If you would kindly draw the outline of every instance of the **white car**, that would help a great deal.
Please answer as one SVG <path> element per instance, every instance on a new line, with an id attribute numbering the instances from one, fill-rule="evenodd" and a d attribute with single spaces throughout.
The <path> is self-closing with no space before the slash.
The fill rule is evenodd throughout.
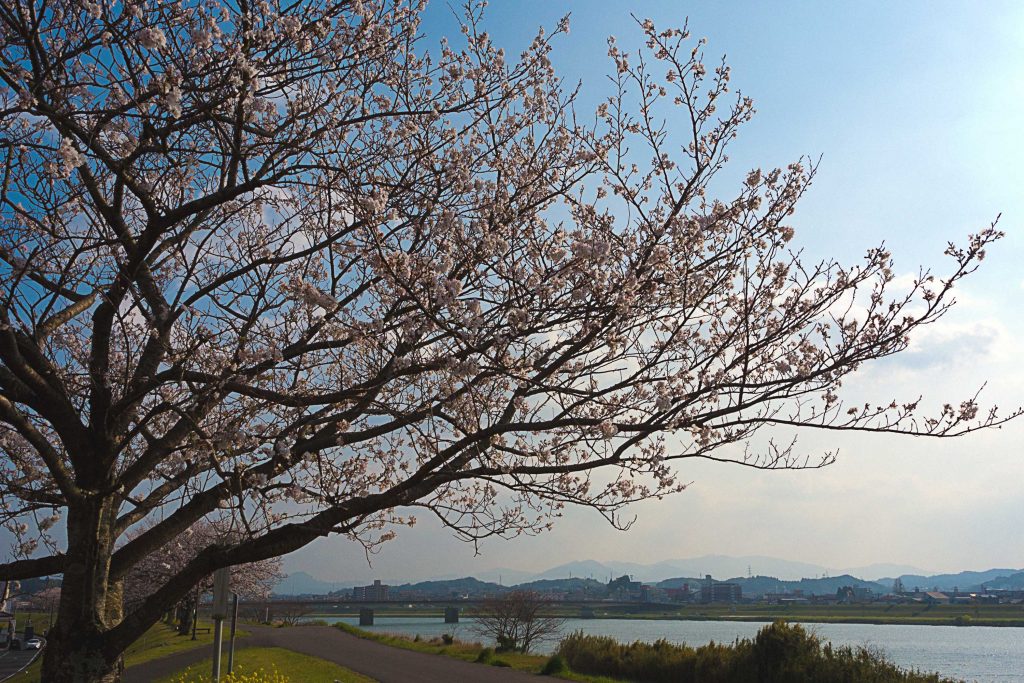
<path id="1" fill-rule="evenodd" d="M 42 641 L 38 638 L 34 637 L 27 640 L 23 645 L 24 649 L 41 649 L 42 645 Z"/>

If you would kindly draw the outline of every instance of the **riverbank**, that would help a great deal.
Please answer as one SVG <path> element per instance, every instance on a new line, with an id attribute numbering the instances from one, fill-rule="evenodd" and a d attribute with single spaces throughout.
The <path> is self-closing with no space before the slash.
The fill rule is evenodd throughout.
<path id="1" fill-rule="evenodd" d="M 1024 671 L 1024 652 L 1020 647 L 1024 633 L 1024 628 L 988 627 L 963 628 L 951 625 L 814 623 L 804 623 L 804 628 L 836 647 L 865 647 L 885 654 L 886 658 L 904 668 L 937 671 L 948 677 L 984 683 L 1006 683 L 1005 671 Z M 567 619 L 562 629 L 562 637 L 578 631 L 590 635 L 610 637 L 621 643 L 666 641 L 670 643 L 699 647 L 710 643 L 729 644 L 737 640 L 754 638 L 765 623 L 724 619 L 710 620 L 684 619 L 574 619 Z M 478 639 L 474 619 L 464 617 L 459 624 L 445 624 L 438 614 L 428 617 L 377 618 L 375 624 L 362 629 L 377 634 L 392 633 L 428 641 L 448 635 L 467 640 Z M 558 647 L 558 637 L 537 643 L 537 653 L 551 655 Z M 344 617 L 346 624 L 357 625 L 357 618 Z"/>
<path id="2" fill-rule="evenodd" d="M 589 683 L 622 683 L 639 680 L 655 683 L 728 683 L 750 680 L 804 680 L 829 681 L 871 680 L 877 683 L 961 683 L 960 679 L 899 667 L 876 650 L 862 647 L 834 646 L 800 625 L 777 622 L 763 627 L 753 638 L 738 638 L 730 644 L 712 642 L 698 647 L 671 643 L 665 640 L 624 642 L 605 636 L 594 636 L 576 632 L 566 635 L 551 657 L 494 651 L 477 643 L 461 642 L 450 637 L 425 639 L 387 633 L 372 632 L 337 622 L 333 627 L 368 641 L 415 652 L 516 669 L 524 672 Z"/>
<path id="3" fill-rule="evenodd" d="M 567 618 L 714 621 L 729 621 L 769 623 L 779 620 L 808 623 L 840 624 L 950 626 L 1024 627 L 1024 605 L 931 605 L 911 604 L 882 606 L 873 604 L 857 605 L 791 605 L 787 606 L 754 604 L 720 605 L 653 606 L 639 603 L 589 606 L 585 613 L 579 606 L 553 605 L 552 615 Z M 414 604 L 405 608 L 390 605 L 374 609 L 376 618 L 425 617 L 442 617 L 443 607 L 425 608 Z M 346 604 L 334 610 L 326 610 L 304 615 L 303 620 L 327 619 L 358 616 L 359 604 Z M 472 608 L 462 608 L 463 616 L 472 615 Z"/>

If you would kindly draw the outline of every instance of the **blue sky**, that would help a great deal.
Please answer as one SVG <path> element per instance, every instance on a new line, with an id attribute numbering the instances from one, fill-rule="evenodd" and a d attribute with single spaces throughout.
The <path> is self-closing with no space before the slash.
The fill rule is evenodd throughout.
<path id="1" fill-rule="evenodd" d="M 963 399 L 987 379 L 983 401 L 1009 410 L 1024 402 L 1024 374 L 1019 363 L 1024 332 L 1024 134 L 1019 130 L 1024 99 L 1024 4 L 1013 2 L 625 2 L 512 0 L 495 2 L 487 10 L 485 27 L 510 55 L 519 53 L 541 23 L 552 28 L 563 14 L 572 13 L 571 34 L 559 42 L 552 60 L 568 81 L 584 81 L 582 108 L 593 107 L 607 89 L 606 37 L 613 33 L 627 50 L 640 39 L 629 13 L 667 27 L 689 21 L 694 36 L 708 36 L 708 58 L 726 54 L 733 71 L 732 85 L 754 99 L 758 112 L 733 147 L 726 179 L 739 179 L 753 166 L 782 166 L 802 155 L 822 158 L 817 180 L 795 216 L 796 244 L 814 256 L 856 262 L 866 249 L 883 241 L 893 250 L 898 274 L 911 274 L 922 263 L 943 272 L 945 244 L 987 225 L 1000 211 L 1007 236 L 959 292 L 959 307 L 915 340 L 908 354 L 868 368 L 846 389 L 876 399 L 925 397 L 933 403 Z M 386 546 L 369 567 L 360 547 L 340 539 L 324 540 L 285 559 L 285 568 L 336 580 L 407 579 L 481 571 L 496 567 L 538 570 L 576 559 L 650 561 L 714 554 L 781 556 L 837 569 L 894 561 L 937 571 L 996 566 L 1024 567 L 1024 420 L 1001 429 L 956 440 L 926 440 L 865 435 L 815 434 L 801 439 L 805 450 L 840 448 L 840 462 L 824 471 L 763 473 L 707 463 L 688 464 L 682 475 L 693 487 L 672 499 L 634 506 L 637 522 L 628 533 L 613 531 L 595 512 L 572 510 L 553 532 L 537 537 L 484 543 L 479 554 L 426 521 Z M 423 25 L 431 40 L 453 30 L 447 3 L 434 2 Z"/>

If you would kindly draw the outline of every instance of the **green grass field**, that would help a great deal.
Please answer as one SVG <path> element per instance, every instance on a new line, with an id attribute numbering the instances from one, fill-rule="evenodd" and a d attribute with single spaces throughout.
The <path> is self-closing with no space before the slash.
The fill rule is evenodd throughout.
<path id="1" fill-rule="evenodd" d="M 199 632 L 195 641 L 189 636 L 178 635 L 174 628 L 163 623 L 159 623 L 151 628 L 126 650 L 125 663 L 127 667 L 195 648 L 205 646 L 211 646 L 213 641 L 212 631 L 208 633 Z M 35 662 L 23 672 L 9 679 L 13 683 L 38 683 L 40 679 L 41 659 Z M 200 620 L 198 624 L 199 629 L 210 627 L 213 623 Z M 247 636 L 249 632 L 239 629 L 235 636 L 240 638 Z"/>
<path id="2" fill-rule="evenodd" d="M 213 640 L 212 630 L 208 633 L 198 632 L 196 640 L 191 640 L 191 636 L 181 636 L 171 627 L 162 623 L 154 626 L 137 641 L 130 646 L 126 652 L 125 663 L 127 667 L 198 647 L 207 646 L 212 646 Z M 212 627 L 212 623 L 201 620 L 197 623 L 198 629 Z M 249 633 L 239 628 L 236 632 L 236 638 L 243 638 Z M 224 632 L 225 641 L 227 637 L 227 628 Z"/>
<path id="3" fill-rule="evenodd" d="M 269 673 L 275 670 L 292 683 L 331 683 L 335 681 L 342 683 L 375 683 L 373 679 L 327 661 L 281 648 L 258 648 L 252 647 L 236 651 L 234 673 L 241 683 L 246 676 L 261 671 Z M 159 679 L 153 683 L 208 683 L 211 678 L 212 660 L 206 659 L 170 677 Z M 226 659 L 222 665 L 226 667 Z"/>

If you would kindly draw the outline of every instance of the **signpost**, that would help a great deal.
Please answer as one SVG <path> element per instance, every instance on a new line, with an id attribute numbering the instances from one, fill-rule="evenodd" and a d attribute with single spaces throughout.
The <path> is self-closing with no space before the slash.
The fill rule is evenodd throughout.
<path id="1" fill-rule="evenodd" d="M 212 675 L 213 683 L 219 683 L 220 677 L 220 663 L 222 644 L 222 623 L 227 614 L 227 602 L 229 590 L 229 568 L 220 568 L 214 574 L 214 586 L 212 612 L 212 617 L 214 621 L 214 646 Z"/>
<path id="2" fill-rule="evenodd" d="M 233 667 L 235 644 L 236 629 L 238 609 L 238 593 L 232 593 L 233 597 L 232 612 L 232 617 L 229 640 L 229 647 L 227 671 L 229 675 L 233 672 Z"/>

